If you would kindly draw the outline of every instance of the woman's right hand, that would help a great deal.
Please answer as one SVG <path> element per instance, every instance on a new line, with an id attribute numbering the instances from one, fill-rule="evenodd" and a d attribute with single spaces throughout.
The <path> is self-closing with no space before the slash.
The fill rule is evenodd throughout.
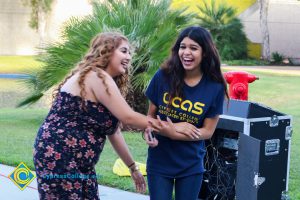
<path id="1" fill-rule="evenodd" d="M 152 132 L 152 128 L 148 127 L 149 128 L 146 128 L 143 134 L 144 134 L 144 137 L 147 144 L 151 147 L 156 147 L 158 145 L 158 141 L 155 137 L 155 136 Z"/>
<path id="2" fill-rule="evenodd" d="M 140 193 L 145 193 L 146 191 L 146 182 L 143 175 L 141 173 L 139 169 L 137 168 L 136 168 L 133 170 L 130 169 L 131 172 L 131 176 L 134 182 L 136 189 L 137 192 Z"/>
<path id="3" fill-rule="evenodd" d="M 199 129 L 192 124 L 191 124 L 187 122 L 177 122 L 179 123 L 174 123 L 174 125 L 176 132 L 183 134 L 193 139 L 199 139 L 201 136 L 202 135 Z"/>
<path id="4" fill-rule="evenodd" d="M 181 134 L 185 135 L 193 140 L 198 140 L 202 135 L 199 129 L 193 125 L 189 123 L 185 122 L 173 123 L 170 118 L 167 117 L 167 121 L 162 121 L 159 116 L 158 114 L 157 117 L 158 123 L 153 123 L 150 121 L 149 120 L 150 124 L 154 130 L 162 134 L 163 135 L 172 139 L 176 139 L 178 137 L 175 135 Z"/>

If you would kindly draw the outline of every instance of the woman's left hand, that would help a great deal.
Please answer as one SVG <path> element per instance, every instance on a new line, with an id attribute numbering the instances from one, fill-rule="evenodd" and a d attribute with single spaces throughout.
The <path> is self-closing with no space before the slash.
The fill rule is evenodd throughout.
<path id="1" fill-rule="evenodd" d="M 185 135 L 192 139 L 199 139 L 202 135 L 199 129 L 192 124 L 191 124 L 187 122 L 177 122 L 179 123 L 175 123 L 174 125 L 177 132 Z"/>
<path id="2" fill-rule="evenodd" d="M 144 177 L 139 170 L 134 170 L 136 171 L 131 172 L 131 176 L 134 181 L 136 189 L 137 192 L 140 193 L 145 193 L 146 191 L 146 183 Z"/>
<path id="3" fill-rule="evenodd" d="M 161 120 L 159 115 L 157 115 L 157 117 L 158 123 L 154 124 L 156 123 L 151 123 L 150 121 L 150 123 L 152 127 L 155 131 L 160 133 L 165 136 L 170 138 L 174 138 L 173 137 L 176 132 L 175 126 L 174 125 L 172 121 L 167 116 L 167 121 L 163 121 Z"/>

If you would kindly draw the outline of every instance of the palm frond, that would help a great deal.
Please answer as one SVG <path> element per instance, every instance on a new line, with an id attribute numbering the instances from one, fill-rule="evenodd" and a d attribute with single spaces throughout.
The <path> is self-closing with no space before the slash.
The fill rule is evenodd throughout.
<path id="1" fill-rule="evenodd" d="M 236 16 L 236 9 L 227 5 L 223 1 L 217 4 L 215 0 L 212 0 L 210 4 L 205 0 L 203 2 L 203 6 L 198 6 L 199 12 L 200 10 L 201 15 L 197 16 L 198 22 L 200 25 L 208 29 L 212 35 L 215 43 L 219 50 L 220 54 L 223 59 L 240 59 L 247 56 L 247 41 L 246 36 L 244 32 L 242 23 L 240 21 Z"/>
<path id="2" fill-rule="evenodd" d="M 42 93 L 35 93 L 31 95 L 26 98 L 19 103 L 18 103 L 17 107 L 22 107 L 22 106 L 34 104 L 36 102 L 45 94 Z"/>
<path id="3" fill-rule="evenodd" d="M 50 43 L 43 49 L 43 53 L 39 56 L 39 60 L 44 63 L 42 69 L 33 73 L 29 73 L 32 78 L 28 80 L 26 84 L 30 86 L 35 93 L 30 97 L 23 101 L 22 105 L 34 101 L 51 88 L 59 83 L 82 58 L 85 54 L 89 46 L 91 39 L 97 34 L 106 30 L 117 29 L 124 33 L 135 47 L 135 54 L 132 66 L 132 81 L 135 88 L 144 89 L 154 74 L 168 54 L 172 44 L 177 36 L 179 29 L 186 26 L 193 21 L 192 18 L 195 14 L 184 14 L 185 9 L 173 10 L 170 9 L 171 0 L 108 0 L 101 2 L 96 0 L 92 1 L 93 9 L 92 14 L 83 18 L 78 18 L 74 17 L 65 23 L 61 35 L 63 39 L 59 42 Z"/>

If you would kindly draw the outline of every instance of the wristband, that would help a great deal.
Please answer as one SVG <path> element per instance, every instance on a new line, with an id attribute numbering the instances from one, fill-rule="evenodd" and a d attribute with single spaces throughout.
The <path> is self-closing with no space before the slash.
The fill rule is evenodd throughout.
<path id="1" fill-rule="evenodd" d="M 130 173 L 134 173 L 135 171 L 139 171 L 139 169 L 138 165 L 133 165 L 135 166 L 128 168 L 130 169 Z"/>
<path id="2" fill-rule="evenodd" d="M 136 163 L 134 162 L 129 165 L 128 166 L 129 169 L 131 167 Z"/>

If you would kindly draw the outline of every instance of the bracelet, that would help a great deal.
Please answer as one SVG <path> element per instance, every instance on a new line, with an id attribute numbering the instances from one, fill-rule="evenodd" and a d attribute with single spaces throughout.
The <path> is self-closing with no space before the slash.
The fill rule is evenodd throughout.
<path id="1" fill-rule="evenodd" d="M 129 169 L 131 167 L 136 163 L 134 162 L 129 165 L 128 166 Z"/>
<path id="2" fill-rule="evenodd" d="M 133 165 L 135 166 L 128 169 L 130 169 L 130 173 L 134 173 L 135 171 L 139 171 L 139 169 L 138 165 Z"/>

